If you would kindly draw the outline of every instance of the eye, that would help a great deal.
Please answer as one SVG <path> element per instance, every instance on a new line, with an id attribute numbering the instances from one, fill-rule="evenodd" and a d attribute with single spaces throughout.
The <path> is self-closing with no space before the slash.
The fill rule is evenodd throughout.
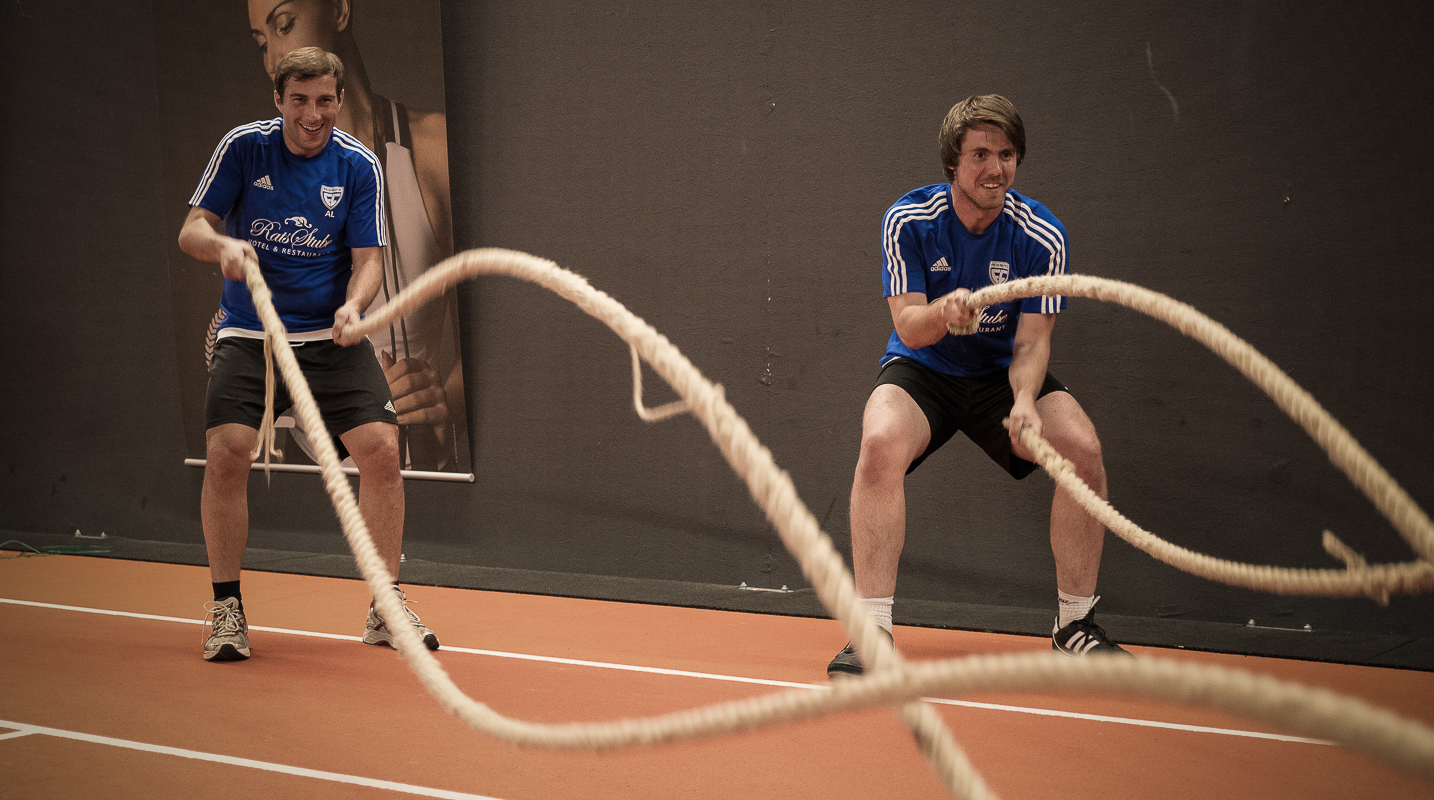
<path id="1" fill-rule="evenodd" d="M 267 38 L 260 34 L 254 32 L 253 37 L 258 50 L 261 54 L 265 54 L 267 51 Z"/>
<path id="2" fill-rule="evenodd" d="M 285 12 L 277 16 L 274 22 L 276 29 L 280 35 L 288 35 L 292 30 L 296 22 L 296 18 L 293 14 Z"/>

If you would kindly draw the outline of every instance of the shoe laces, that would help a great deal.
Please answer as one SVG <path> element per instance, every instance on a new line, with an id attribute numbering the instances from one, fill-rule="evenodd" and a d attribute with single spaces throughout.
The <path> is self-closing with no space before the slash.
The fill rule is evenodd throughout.
<path id="1" fill-rule="evenodd" d="M 211 629 L 211 636 L 231 636 L 244 632 L 246 625 L 242 611 L 236 605 L 232 606 L 228 604 L 216 601 L 207 602 L 204 607 L 207 613 L 205 622 Z"/>
<path id="2" fill-rule="evenodd" d="M 1095 623 L 1089 615 L 1085 619 L 1078 620 L 1073 623 L 1078 629 L 1083 631 L 1089 636 L 1106 645 L 1112 644 L 1106 633 L 1101 626 Z"/>
<path id="3" fill-rule="evenodd" d="M 417 601 L 409 601 L 406 597 L 405 593 L 399 588 L 395 587 L 395 592 L 397 593 L 400 604 L 412 624 L 416 627 L 423 628 L 420 618 L 409 608 L 408 603 Z M 381 626 L 386 627 L 386 622 L 374 604 L 373 607 L 373 613 L 378 620 Z"/>

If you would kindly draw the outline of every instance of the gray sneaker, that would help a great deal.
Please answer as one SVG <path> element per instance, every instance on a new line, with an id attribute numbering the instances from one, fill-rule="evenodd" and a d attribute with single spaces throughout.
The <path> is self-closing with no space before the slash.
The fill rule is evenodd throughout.
<path id="1" fill-rule="evenodd" d="M 829 679 L 852 676 L 861 676 L 865 670 L 853 643 L 849 642 L 828 665 L 827 672 Z M 890 640 L 894 640 L 891 634 L 883 629 L 879 629 Z"/>
<path id="2" fill-rule="evenodd" d="M 382 618 L 371 603 L 366 622 L 366 630 L 362 640 L 366 644 L 394 647 L 394 637 Z M 428 650 L 433 651 L 439 648 L 439 641 L 435 633 L 422 624 L 419 617 L 408 608 L 406 596 L 402 590 L 395 587 L 397 594 L 410 623 L 414 626 L 419 637 Z"/>
<path id="3" fill-rule="evenodd" d="M 231 597 L 205 604 L 207 614 L 206 621 L 211 630 L 204 642 L 203 656 L 206 661 L 228 661 L 248 659 L 251 654 L 250 643 L 247 633 L 247 623 L 245 615 L 236 598 Z"/>

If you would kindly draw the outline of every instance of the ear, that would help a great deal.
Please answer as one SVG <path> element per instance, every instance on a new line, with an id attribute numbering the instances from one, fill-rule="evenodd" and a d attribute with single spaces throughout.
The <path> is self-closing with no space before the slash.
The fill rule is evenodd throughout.
<path id="1" fill-rule="evenodd" d="M 342 106 L 344 97 L 344 90 L 339 90 L 337 98 L 337 104 L 340 108 Z"/>
<path id="2" fill-rule="evenodd" d="M 350 21 L 351 15 L 351 5 L 349 0 L 337 0 L 334 4 L 337 16 L 336 19 L 336 30 L 340 32 L 344 31 L 347 27 Z"/>
<path id="3" fill-rule="evenodd" d="M 274 98 L 274 102 L 275 106 L 281 110 L 283 108 L 281 96 L 277 90 L 273 94 Z"/>

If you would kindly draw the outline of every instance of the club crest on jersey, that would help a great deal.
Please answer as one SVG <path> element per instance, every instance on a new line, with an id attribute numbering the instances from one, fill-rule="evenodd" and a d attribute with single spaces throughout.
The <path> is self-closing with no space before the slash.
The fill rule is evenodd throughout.
<path id="1" fill-rule="evenodd" d="M 328 209 L 332 210 L 338 205 L 343 195 L 344 186 L 320 186 L 321 200 Z"/>
<path id="2" fill-rule="evenodd" d="M 993 285 L 1007 282 L 1010 277 L 1010 266 L 1007 262 L 999 261 L 991 261 L 988 272 L 990 280 Z"/>

